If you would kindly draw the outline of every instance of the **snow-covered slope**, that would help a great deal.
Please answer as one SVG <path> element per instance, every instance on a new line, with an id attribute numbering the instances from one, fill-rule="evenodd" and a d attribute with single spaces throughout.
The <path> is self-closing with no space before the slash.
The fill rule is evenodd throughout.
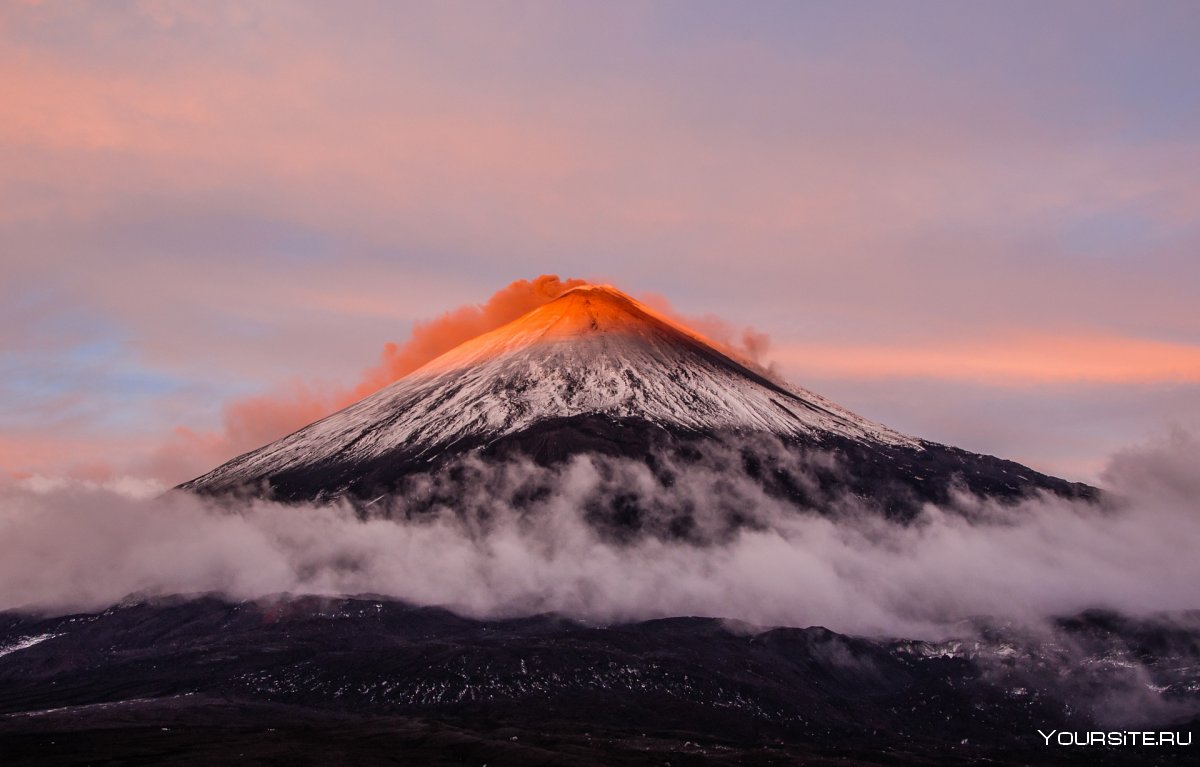
<path id="1" fill-rule="evenodd" d="M 921 442 L 854 414 L 810 392 L 786 384 L 721 350 L 718 345 L 662 316 L 610 286 L 580 287 L 500 328 L 460 345 L 409 375 L 353 405 L 273 443 L 238 458 L 184 486 L 196 489 L 229 488 L 311 465 L 368 461 L 401 451 L 409 457 L 441 452 L 464 440 L 482 445 L 549 419 L 586 415 L 639 420 L 677 430 L 700 432 L 763 432 L 784 436 L 834 435 L 858 441 L 921 449 Z"/>

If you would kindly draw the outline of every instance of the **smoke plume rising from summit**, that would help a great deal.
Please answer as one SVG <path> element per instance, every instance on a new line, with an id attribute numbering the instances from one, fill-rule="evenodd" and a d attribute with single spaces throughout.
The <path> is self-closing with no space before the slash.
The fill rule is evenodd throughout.
<path id="1" fill-rule="evenodd" d="M 556 275 L 541 275 L 531 280 L 517 280 L 495 293 L 483 304 L 462 306 L 415 326 L 408 341 L 398 344 L 390 341 L 383 346 L 378 364 L 360 373 L 358 382 L 348 387 L 330 387 L 294 381 L 281 390 L 241 398 L 228 402 L 223 409 L 221 431 L 196 432 L 186 427 L 177 428 L 172 439 L 157 450 L 151 461 L 152 471 L 159 476 L 184 477 L 194 474 L 205 467 L 274 440 L 357 401 L 405 375 L 464 341 L 500 326 L 556 298 L 569 289 L 588 283 L 577 279 L 561 279 Z"/>
<path id="2" fill-rule="evenodd" d="M 489 297 L 484 303 L 460 306 L 428 321 L 416 323 L 407 342 L 384 344 L 378 363 L 360 373 L 356 384 L 340 387 L 295 380 L 275 391 L 233 399 L 223 406 L 221 430 L 199 431 L 180 425 L 163 445 L 156 449 L 145 467 L 148 473 L 173 483 L 194 476 L 207 468 L 279 438 L 358 401 L 406 375 L 467 340 L 500 327 L 576 288 L 590 283 L 586 280 L 543 274 L 529 280 L 516 280 Z M 767 335 L 751 327 L 739 328 L 714 316 L 689 317 L 675 310 L 665 297 L 650 294 L 646 302 L 669 319 L 691 327 L 730 352 L 760 364 L 770 343 Z"/>

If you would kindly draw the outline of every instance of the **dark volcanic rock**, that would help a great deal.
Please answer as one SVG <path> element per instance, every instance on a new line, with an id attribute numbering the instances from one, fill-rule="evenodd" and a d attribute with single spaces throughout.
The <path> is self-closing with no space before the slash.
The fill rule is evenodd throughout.
<path id="1" fill-rule="evenodd" d="M 912 517 L 925 503 L 948 504 L 955 490 L 1010 503 L 1044 493 L 1091 501 L 1101 498 L 1097 489 L 1040 473 L 1015 462 L 929 442 L 913 447 L 857 441 L 825 434 L 820 439 L 737 433 L 705 434 L 673 429 L 633 419 L 613 419 L 599 414 L 547 420 L 520 432 L 491 440 L 465 440 L 434 455 L 412 453 L 403 447 L 366 461 L 333 460 L 277 472 L 250 489 L 279 501 L 300 502 L 340 497 L 356 502 L 371 502 L 383 496 L 404 495 L 429 475 L 441 475 L 445 488 L 436 503 L 450 505 L 472 487 L 466 481 L 486 481 L 465 469 L 462 462 L 477 459 L 497 466 L 527 459 L 540 468 L 553 468 L 581 456 L 603 462 L 638 460 L 656 471 L 658 478 L 669 478 L 666 466 L 712 463 L 735 480 L 755 482 L 771 496 L 793 503 L 798 509 L 825 511 L 850 498 L 899 520 Z"/>
<path id="2" fill-rule="evenodd" d="M 677 618 L 599 628 L 551 616 L 480 622 L 440 610 L 367 599 L 296 598 L 235 605 L 212 597 L 129 604 L 98 613 L 49 618 L 9 613 L 0 618 L 0 721 L 0 750 L 6 764 L 92 764 L 105 754 L 121 763 L 211 763 L 249 758 L 327 762 L 641 764 L 783 764 L 799 759 L 845 763 L 1048 763 L 1130 764 L 1181 763 L 1189 748 L 1046 748 L 1035 730 L 1192 729 L 1200 706 L 1200 623 L 1195 615 L 1143 621 L 1095 612 L 1060 622 L 1046 635 L 993 626 L 964 640 L 933 643 L 848 637 L 820 628 L 753 631 L 713 619 Z"/>

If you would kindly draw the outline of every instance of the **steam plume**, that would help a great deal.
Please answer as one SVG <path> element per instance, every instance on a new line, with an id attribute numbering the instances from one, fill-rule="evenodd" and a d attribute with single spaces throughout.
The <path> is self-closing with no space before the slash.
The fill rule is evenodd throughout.
<path id="1" fill-rule="evenodd" d="M 178 480 L 187 479 L 238 454 L 270 442 L 355 402 L 405 375 L 470 338 L 501 326 L 587 282 L 579 279 L 561 279 L 556 275 L 541 275 L 532 280 L 517 280 L 494 294 L 484 304 L 459 307 L 431 320 L 416 325 L 409 340 L 402 344 L 389 342 L 384 345 L 378 364 L 364 371 L 356 384 L 344 389 L 330 389 L 295 381 L 282 390 L 233 400 L 224 406 L 222 430 L 214 432 L 197 432 L 185 427 L 176 429 L 172 439 L 158 449 L 149 464 L 152 474 Z"/>
<path id="2" fill-rule="evenodd" d="M 148 474 L 174 482 L 186 480 L 239 454 L 271 442 L 355 402 L 393 382 L 467 340 L 501 326 L 589 282 L 546 273 L 531 280 L 516 280 L 490 297 L 484 304 L 463 306 L 415 326 L 408 342 L 385 344 L 377 364 L 360 374 L 358 382 L 347 388 L 328 388 L 295 380 L 280 390 L 236 399 L 224 405 L 221 430 L 200 432 L 182 426 L 176 429 L 171 438 L 157 450 L 148 463 Z M 713 316 L 689 317 L 674 310 L 665 298 L 651 294 L 643 299 L 656 310 L 694 329 L 731 351 L 759 364 L 770 342 L 766 335 L 751 328 L 739 329 Z"/>

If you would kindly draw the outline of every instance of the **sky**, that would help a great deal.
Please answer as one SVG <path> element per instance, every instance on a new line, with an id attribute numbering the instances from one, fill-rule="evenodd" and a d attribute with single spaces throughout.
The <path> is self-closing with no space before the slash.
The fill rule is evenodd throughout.
<path id="1" fill-rule="evenodd" d="M 1200 5 L 1193 2 L 770 3 L 688 2 L 293 3 L 50 0 L 0 3 L 0 470 L 10 475 L 178 483 L 255 444 L 274 412 L 319 414 L 350 396 L 443 314 L 469 322 L 505 286 L 545 274 L 604 282 L 669 305 L 680 315 L 770 340 L 761 356 L 788 379 L 901 431 L 1022 462 L 1067 478 L 1094 481 L 1110 454 L 1175 430 L 1200 430 Z"/>

